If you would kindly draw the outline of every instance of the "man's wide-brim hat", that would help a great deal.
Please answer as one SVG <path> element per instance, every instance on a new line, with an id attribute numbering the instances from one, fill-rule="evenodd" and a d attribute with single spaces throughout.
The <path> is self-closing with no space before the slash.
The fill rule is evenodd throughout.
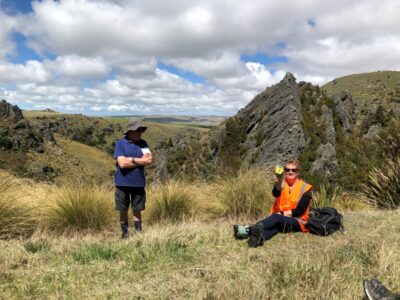
<path id="1" fill-rule="evenodd" d="M 125 132 L 124 131 L 125 136 L 129 131 L 136 131 L 140 130 L 142 132 L 146 131 L 147 127 L 145 126 L 140 122 L 136 120 L 132 119 L 130 120 L 129 120 L 127 124 L 127 128 Z"/>

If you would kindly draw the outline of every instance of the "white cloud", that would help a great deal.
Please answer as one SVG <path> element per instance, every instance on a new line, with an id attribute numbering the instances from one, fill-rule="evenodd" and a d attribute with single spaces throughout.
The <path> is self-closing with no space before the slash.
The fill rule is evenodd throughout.
<path id="1" fill-rule="evenodd" d="M 81 57 L 74 55 L 70 55 L 66 56 L 61 56 L 57 57 L 55 61 L 48 61 L 47 63 L 54 73 L 60 74 L 64 76 L 75 78 L 83 78 L 100 79 L 105 77 L 108 73 L 109 69 L 103 59 L 98 57 L 89 58 Z"/>
<path id="2" fill-rule="evenodd" d="M 42 64 L 36 61 L 28 61 L 24 64 L 20 64 L 2 63 L 0 61 L 0 81 L 3 83 L 11 83 L 34 82 L 45 82 L 49 80 L 49 74 Z"/>
<path id="3" fill-rule="evenodd" d="M 16 25 L 16 20 L 11 17 L 7 16 L 6 14 L 1 11 L 0 12 L 0 61 L 8 54 L 13 53 L 11 52 L 15 49 L 14 45 L 11 40 L 11 36 L 14 29 Z"/>
<path id="4" fill-rule="evenodd" d="M 103 113 L 112 112 L 169 112 L 192 113 L 209 112 L 233 114 L 251 100 L 254 95 L 280 80 L 286 71 L 291 71 L 298 79 L 320 84 L 339 76 L 354 73 L 387 69 L 400 70 L 400 19 L 398 15 L 400 4 L 397 0 L 368 1 L 348 0 L 326 1 L 311 0 L 299 1 L 290 0 L 228 1 L 193 1 L 173 0 L 167 1 L 91 0 L 32 1 L 33 13 L 12 16 L 0 11 L 0 80 L 3 85 L 2 94 L 8 93 L 8 98 L 16 102 L 37 107 L 42 106 L 74 109 Z M 10 63 L 9 57 L 18 57 L 17 47 L 12 40 L 13 32 L 19 32 L 27 38 L 27 45 L 46 58 L 48 52 L 56 57 L 39 61 L 30 60 L 19 64 Z M 265 66 L 258 61 L 250 62 L 241 62 L 241 54 L 254 54 L 259 52 L 274 55 L 286 56 L 289 61 Z M 158 61 L 173 66 L 183 72 L 190 72 L 203 77 L 205 83 L 195 83 L 158 67 Z M 309 19 L 316 25 L 311 27 Z"/>

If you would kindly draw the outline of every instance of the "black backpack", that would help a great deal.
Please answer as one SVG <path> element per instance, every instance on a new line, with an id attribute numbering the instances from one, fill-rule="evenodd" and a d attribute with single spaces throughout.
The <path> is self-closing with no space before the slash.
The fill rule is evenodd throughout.
<path id="1" fill-rule="evenodd" d="M 308 224 L 305 226 L 309 229 L 310 233 L 321 236 L 327 236 L 339 230 L 342 232 L 344 231 L 343 222 L 343 217 L 335 208 L 329 207 L 324 207 L 322 208 L 310 208 Z"/>

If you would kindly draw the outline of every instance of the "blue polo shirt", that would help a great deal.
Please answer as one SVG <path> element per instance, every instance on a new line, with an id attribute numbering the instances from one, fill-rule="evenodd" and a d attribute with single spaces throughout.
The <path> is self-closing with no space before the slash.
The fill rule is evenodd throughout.
<path id="1" fill-rule="evenodd" d="M 116 186 L 133 187 L 144 187 L 145 183 L 144 166 L 138 166 L 134 168 L 122 169 L 119 166 L 116 162 L 115 184 Z M 144 155 L 142 149 L 148 148 L 147 142 L 141 139 L 134 142 L 125 137 L 125 138 L 120 139 L 115 143 L 114 158 L 116 159 L 120 156 L 131 157 L 136 158 L 140 158 Z"/>

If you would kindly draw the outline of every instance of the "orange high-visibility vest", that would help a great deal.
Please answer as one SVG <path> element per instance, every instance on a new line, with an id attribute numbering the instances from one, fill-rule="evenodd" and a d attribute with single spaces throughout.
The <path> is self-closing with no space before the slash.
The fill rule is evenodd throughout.
<path id="1" fill-rule="evenodd" d="M 275 197 L 275 201 L 271 209 L 271 214 L 283 211 L 287 211 L 295 209 L 299 201 L 304 193 L 312 189 L 312 185 L 308 184 L 300 179 L 292 188 L 291 192 L 289 186 L 284 180 L 282 183 L 281 195 L 279 197 Z M 308 218 L 310 205 L 309 205 L 303 215 L 299 217 L 296 217 L 301 228 L 303 232 L 308 232 L 308 228 L 305 228 L 305 224 L 308 223 Z"/>

